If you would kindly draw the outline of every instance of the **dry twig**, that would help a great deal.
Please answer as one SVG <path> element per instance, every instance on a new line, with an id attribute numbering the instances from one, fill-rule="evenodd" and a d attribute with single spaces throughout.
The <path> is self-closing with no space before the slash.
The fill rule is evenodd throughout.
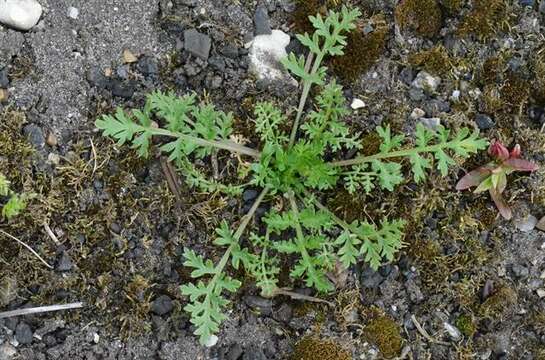
<path id="1" fill-rule="evenodd" d="M 0 233 L 11 239 L 16 241 L 20 244 L 26 248 L 38 258 L 42 263 L 48 267 L 48 268 L 53 269 L 53 266 L 50 265 L 38 254 L 29 246 L 25 243 L 14 236 L 8 233 L 1 229 L 0 228 Z"/>
<path id="2" fill-rule="evenodd" d="M 66 304 L 46 306 L 30 308 L 27 308 L 9 311 L 4 312 L 0 312 L 0 319 L 5 318 L 26 315 L 39 313 L 50 312 L 73 309 L 82 308 L 84 303 L 78 302 L 76 303 Z"/>

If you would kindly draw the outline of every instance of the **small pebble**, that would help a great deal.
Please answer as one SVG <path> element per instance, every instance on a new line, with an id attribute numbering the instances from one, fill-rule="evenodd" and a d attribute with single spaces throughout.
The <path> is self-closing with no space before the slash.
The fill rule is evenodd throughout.
<path id="1" fill-rule="evenodd" d="M 6 88 L 8 87 L 10 82 L 8 76 L 8 69 L 6 68 L 0 70 L 0 88 Z"/>
<path id="2" fill-rule="evenodd" d="M 279 309 L 275 310 L 272 314 L 273 318 L 278 321 L 285 323 L 289 323 L 291 320 L 293 316 L 293 311 L 292 307 L 288 304 L 287 303 L 283 303 L 280 307 Z"/>
<path id="3" fill-rule="evenodd" d="M 290 42 L 290 36 L 282 31 L 280 30 L 273 30 L 270 35 L 260 35 L 255 37 L 252 42 L 249 55 L 250 65 L 250 71 L 256 75 L 259 80 L 263 80 L 272 81 L 282 79 L 289 79 L 289 75 L 280 64 L 280 61 L 287 56 L 286 48 Z"/>
<path id="4" fill-rule="evenodd" d="M 540 298 L 544 298 L 545 296 L 545 289 L 538 289 L 536 292 L 539 297 Z"/>
<path id="5" fill-rule="evenodd" d="M 5 89 L 1 89 L 0 87 L 0 103 L 5 102 L 8 98 L 8 91 Z"/>
<path id="6" fill-rule="evenodd" d="M 206 347 L 212 347 L 216 345 L 219 339 L 216 335 L 211 335 L 206 341 L 204 345 Z"/>
<path id="7" fill-rule="evenodd" d="M 67 16 L 72 19 L 77 19 L 79 15 L 79 10 L 77 8 L 73 7 L 69 7 L 67 12 Z"/>
<path id="8" fill-rule="evenodd" d="M 263 297 L 248 295 L 250 296 L 245 296 L 243 299 L 246 304 L 251 308 L 259 310 L 262 314 L 268 315 L 271 314 L 272 310 L 272 301 L 269 299 L 261 298 Z"/>
<path id="9" fill-rule="evenodd" d="M 450 101 L 451 100 L 455 102 L 459 101 L 460 96 L 461 94 L 460 90 L 454 90 L 451 95 L 450 97 Z"/>
<path id="10" fill-rule="evenodd" d="M 487 299 L 493 292 L 494 290 L 494 282 L 490 279 L 486 281 L 483 287 L 481 294 L 481 298 L 483 301 Z"/>
<path id="11" fill-rule="evenodd" d="M 435 131 L 438 130 L 439 126 L 441 125 L 441 121 L 440 118 L 420 118 L 419 121 L 421 124 L 430 129 Z"/>
<path id="12" fill-rule="evenodd" d="M 462 336 L 460 330 L 454 326 L 446 322 L 444 322 L 443 325 L 445 329 L 451 338 L 452 340 L 456 341 L 460 340 Z"/>
<path id="13" fill-rule="evenodd" d="M 270 25 L 269 17 L 268 15 L 267 8 L 263 6 L 258 6 L 255 13 L 254 18 L 255 32 L 254 30 L 255 35 L 270 35 L 272 32 Z"/>
<path id="14" fill-rule="evenodd" d="M 235 343 L 230 349 L 226 356 L 226 360 L 235 360 L 240 359 L 244 351 L 242 347 L 239 343 Z"/>
<path id="15" fill-rule="evenodd" d="M 122 57 L 123 55 L 123 61 L 126 63 L 133 63 L 139 60 L 138 59 L 129 49 L 124 49 L 123 52 Z"/>
<path id="16" fill-rule="evenodd" d="M 486 130 L 492 128 L 495 124 L 491 117 L 485 114 L 478 113 L 475 117 L 475 121 L 480 130 Z"/>
<path id="17" fill-rule="evenodd" d="M 426 97 L 423 90 L 421 89 L 411 87 L 411 88 L 409 91 L 409 96 L 412 100 L 416 101 L 420 101 L 424 99 Z"/>
<path id="18" fill-rule="evenodd" d="M 544 217 L 540 219 L 540 221 L 536 224 L 536 228 L 537 228 L 542 231 L 545 231 L 545 215 Z"/>
<path id="19" fill-rule="evenodd" d="M 41 128 L 38 126 L 34 124 L 28 124 L 30 125 L 26 125 L 23 129 L 23 132 L 28 139 L 31 144 L 37 149 L 40 150 L 44 148 L 45 146 L 45 137 L 43 132 Z"/>
<path id="20" fill-rule="evenodd" d="M 56 137 L 54 133 L 50 132 L 49 132 L 47 137 L 46 142 L 49 146 L 53 146 L 51 147 L 57 146 L 58 142 Z"/>
<path id="21" fill-rule="evenodd" d="M 73 263 L 71 258 L 66 251 L 63 251 L 57 263 L 56 270 L 59 271 L 64 272 L 69 271 L 73 268 Z"/>
<path id="22" fill-rule="evenodd" d="M 203 60 L 207 61 L 210 53 L 211 45 L 211 38 L 207 35 L 201 33 L 194 29 L 190 29 L 185 31 L 184 32 L 184 47 L 186 51 L 195 56 Z"/>
<path id="23" fill-rule="evenodd" d="M 130 99 L 134 95 L 135 89 L 131 82 L 123 82 L 116 79 L 115 79 L 111 81 L 111 86 L 112 94 L 115 96 L 121 97 L 126 99 Z"/>
<path id="24" fill-rule="evenodd" d="M 524 278 L 528 277 L 529 273 L 529 272 L 528 268 L 519 264 L 514 264 L 511 268 L 514 274 L 517 278 Z"/>
<path id="25" fill-rule="evenodd" d="M 249 202 L 253 200 L 258 196 L 258 192 L 256 190 L 250 189 L 248 189 L 244 191 L 242 195 L 244 203 L 245 202 Z"/>
<path id="26" fill-rule="evenodd" d="M 15 332 L 15 337 L 17 341 L 21 344 L 29 344 L 32 342 L 33 338 L 33 332 L 29 325 L 23 322 L 22 322 L 17 325 Z"/>
<path id="27" fill-rule="evenodd" d="M 60 164 L 60 156 L 57 154 L 53 153 L 49 153 L 48 156 L 48 163 L 49 163 L 56 166 Z"/>
<path id="28" fill-rule="evenodd" d="M 420 71 L 417 75 L 415 79 L 413 80 L 412 85 L 415 88 L 424 90 L 427 94 L 434 93 L 437 89 L 441 81 L 441 79 L 433 76 L 425 71 Z"/>
<path id="29" fill-rule="evenodd" d="M 515 220 L 515 227 L 519 230 L 523 232 L 529 232 L 533 230 L 536 226 L 538 222 L 537 218 L 533 215 L 529 215 L 522 218 Z"/>
<path id="30" fill-rule="evenodd" d="M 360 99 L 354 98 L 351 104 L 351 108 L 355 110 L 362 108 L 364 108 L 366 106 L 365 102 Z"/>
<path id="31" fill-rule="evenodd" d="M 137 67 L 140 72 L 145 75 L 155 75 L 159 73 L 159 67 L 156 61 L 153 57 L 149 56 L 143 56 L 139 61 Z"/>
<path id="32" fill-rule="evenodd" d="M 414 120 L 416 120 L 424 116 L 425 116 L 425 111 L 419 108 L 414 108 L 410 115 L 410 118 Z"/>
<path id="33" fill-rule="evenodd" d="M 15 347 L 11 345 L 8 342 L 4 342 L 4 343 L 0 345 L 0 359 L 4 360 L 8 360 L 9 359 L 14 358 L 17 353 L 17 351 Z"/>
<path id="34" fill-rule="evenodd" d="M 2 0 L 0 3 L 0 23 L 6 25 L 15 29 L 24 31 L 29 30 L 37 24 L 42 14 L 42 7 L 36 0 Z"/>
<path id="35" fill-rule="evenodd" d="M 151 311 L 156 314 L 161 316 L 166 314 L 172 311 L 173 307 L 172 301 L 170 297 L 166 295 L 161 295 L 151 303 Z"/>

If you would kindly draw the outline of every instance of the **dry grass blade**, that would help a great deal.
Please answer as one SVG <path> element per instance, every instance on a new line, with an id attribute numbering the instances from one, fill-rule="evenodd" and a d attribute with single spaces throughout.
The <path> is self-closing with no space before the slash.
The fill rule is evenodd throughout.
<path id="1" fill-rule="evenodd" d="M 61 243 L 58 238 L 47 223 L 44 223 L 44 228 L 49 237 L 56 243 L 54 244 L 60 245 Z"/>
<path id="2" fill-rule="evenodd" d="M 314 297 L 301 294 L 292 291 L 286 288 L 277 288 L 274 292 L 273 297 L 275 296 L 282 295 L 287 296 L 294 300 L 301 300 L 306 301 L 326 304 L 332 307 L 336 305 L 328 301 Z"/>
<path id="3" fill-rule="evenodd" d="M 26 248 L 38 258 L 42 263 L 48 267 L 48 268 L 53 269 L 53 266 L 49 265 L 40 255 L 35 252 L 32 248 L 22 241 L 18 239 L 12 235 L 0 229 L 0 233 L 11 239 L 16 241 L 20 244 Z"/>
<path id="4" fill-rule="evenodd" d="M 78 302 L 76 303 L 66 304 L 46 306 L 14 310 L 12 311 L 0 312 L 0 319 L 12 317 L 32 314 L 57 311 L 73 309 L 82 308 L 84 303 Z"/>
<path id="5" fill-rule="evenodd" d="M 180 205 L 182 201 L 181 190 L 181 186 L 180 181 L 173 167 L 166 157 L 161 157 L 160 161 L 163 172 L 167 181 L 168 187 L 175 197 L 178 205 Z"/>
<path id="6" fill-rule="evenodd" d="M 442 341 L 437 340 L 430 336 L 428 332 L 423 328 L 414 315 L 411 315 L 411 320 L 421 335 L 429 341 L 429 342 L 441 345 L 448 346 L 450 345 L 450 343 Z"/>

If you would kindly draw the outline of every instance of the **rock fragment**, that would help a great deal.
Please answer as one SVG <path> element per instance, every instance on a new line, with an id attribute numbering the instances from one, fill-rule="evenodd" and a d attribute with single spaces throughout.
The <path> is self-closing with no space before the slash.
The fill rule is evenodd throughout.
<path id="1" fill-rule="evenodd" d="M 365 102 L 360 99 L 354 98 L 351 104 L 351 108 L 355 110 L 362 108 L 364 108 L 366 106 Z"/>
<path id="2" fill-rule="evenodd" d="M 166 295 L 162 295 L 155 299 L 151 305 L 151 311 L 156 314 L 161 316 L 166 314 L 173 310 L 173 304 L 171 298 Z"/>
<path id="3" fill-rule="evenodd" d="M 476 123 L 480 130 L 486 130 L 492 128 L 495 124 L 491 117 L 485 114 L 480 113 L 476 115 L 475 120 Z"/>
<path id="4" fill-rule="evenodd" d="M 15 29 L 25 31 L 29 30 L 37 24 L 42 14 L 42 6 L 34 0 L 2 0 L 0 3 L 0 23 L 6 25 Z"/>
<path id="5" fill-rule="evenodd" d="M 424 90 L 426 93 L 430 94 L 435 92 L 441 82 L 441 79 L 433 76 L 425 71 L 420 71 L 417 75 L 415 79 L 413 80 L 412 85 L 415 88 Z"/>
<path id="6" fill-rule="evenodd" d="M 8 87 L 10 82 L 9 81 L 7 68 L 5 68 L 0 70 L 0 88 L 6 88 Z"/>
<path id="7" fill-rule="evenodd" d="M 250 70 L 261 80 L 275 81 L 289 78 L 289 76 L 279 61 L 287 56 L 286 48 L 290 42 L 290 36 L 282 31 L 280 30 L 272 30 L 271 35 L 259 35 L 254 38 L 251 46 L 249 55 L 250 61 Z"/>
<path id="8" fill-rule="evenodd" d="M 139 60 L 138 59 L 129 49 L 124 49 L 123 52 L 123 61 L 126 63 L 133 63 Z"/>
<path id="9" fill-rule="evenodd" d="M 33 338 L 33 332 L 29 325 L 23 322 L 22 322 L 17 325 L 15 332 L 15 337 L 17 341 L 21 344 L 29 344 L 32 342 Z"/>
<path id="10" fill-rule="evenodd" d="M 540 230 L 545 231 L 545 217 L 544 217 L 536 224 L 536 228 L 538 228 Z"/>
<path id="11" fill-rule="evenodd" d="M 267 9 L 265 6 L 258 6 L 255 13 L 254 17 L 255 33 L 256 36 L 261 35 L 270 35 L 272 32 L 270 25 Z"/>
<path id="12" fill-rule="evenodd" d="M 69 7 L 67 12 L 67 16 L 72 19 L 77 19 L 79 15 L 79 10 L 77 8 L 70 6 L 72 7 Z"/>
<path id="13" fill-rule="evenodd" d="M 533 230 L 536 226 L 538 222 L 537 218 L 532 215 L 528 215 L 521 218 L 515 220 L 515 225 L 517 229 L 523 232 L 529 232 Z"/>
<path id="14" fill-rule="evenodd" d="M 201 33 L 194 29 L 184 31 L 184 47 L 186 51 L 195 56 L 201 59 L 206 61 L 209 57 L 211 46 L 211 38 L 207 35 Z"/>

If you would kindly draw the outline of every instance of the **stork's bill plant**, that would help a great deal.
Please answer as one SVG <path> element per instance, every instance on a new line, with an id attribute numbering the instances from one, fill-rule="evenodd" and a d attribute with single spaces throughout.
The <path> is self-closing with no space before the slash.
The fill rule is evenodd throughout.
<path id="1" fill-rule="evenodd" d="M 319 202 L 321 191 L 343 186 L 351 193 L 360 192 L 368 193 L 377 188 L 391 191 L 404 180 L 400 158 L 408 158 L 415 183 L 423 181 L 428 171 L 435 166 L 443 176 L 447 175 L 449 166 L 456 164 L 452 156 L 466 157 L 486 147 L 487 142 L 465 128 L 454 134 L 440 126 L 436 132 L 418 125 L 414 140 L 392 134 L 389 126 L 376 129 L 382 141 L 379 152 L 370 156 L 359 156 L 346 160 L 342 159 L 349 149 L 356 152 L 362 147 L 360 135 L 352 133 L 343 121 L 348 109 L 340 86 L 333 81 L 326 83 L 326 68 L 321 64 L 325 57 L 342 55 L 347 32 L 353 30 L 360 11 L 343 8 L 340 13 L 330 12 L 326 18 L 309 17 L 316 30 L 312 35 L 306 34 L 296 36 L 310 50 L 307 57 L 290 55 L 283 62 L 284 66 L 301 81 L 302 93 L 295 119 L 291 122 L 274 103 L 267 102 L 256 104 L 254 113 L 255 129 L 261 141 L 257 148 L 250 148 L 233 140 L 232 115 L 215 109 L 211 104 L 198 103 L 194 94 L 179 97 L 158 92 L 150 94 L 143 110 L 134 109 L 129 112 L 118 109 L 115 115 L 107 115 L 96 121 L 96 126 L 120 144 L 129 143 L 143 156 L 148 156 L 153 137 L 162 137 L 160 148 L 180 170 L 190 185 L 208 192 L 221 191 L 233 195 L 240 194 L 245 186 L 257 187 L 263 190 L 235 230 L 226 221 L 220 224 L 214 244 L 226 250 L 217 264 L 188 248 L 184 251 L 185 265 L 193 269 L 191 275 L 197 281 L 182 286 L 180 291 L 190 299 L 186 307 L 202 344 L 207 344 L 226 317 L 223 309 L 229 304 L 225 293 L 237 291 L 242 283 L 228 275 L 228 267 L 243 269 L 254 278 L 264 297 L 272 297 L 279 293 L 278 278 L 282 256 L 289 255 L 294 262 L 290 272 L 292 278 L 321 293 L 333 292 L 334 286 L 327 275 L 339 264 L 348 267 L 362 260 L 376 270 L 384 261 L 392 261 L 403 244 L 403 221 L 398 219 L 358 220 L 349 223 L 339 218 Z M 246 185 L 229 185 L 210 180 L 194 165 L 196 159 L 206 160 L 217 151 L 229 151 L 252 159 Z M 283 197 L 283 207 L 276 206 L 262 217 L 263 230 L 256 229 L 242 238 L 259 205 L 266 201 L 278 204 L 277 197 Z M 313 85 L 321 88 L 311 111 L 305 112 L 308 96 Z M 283 132 L 284 125 L 292 123 L 290 133 Z"/>

